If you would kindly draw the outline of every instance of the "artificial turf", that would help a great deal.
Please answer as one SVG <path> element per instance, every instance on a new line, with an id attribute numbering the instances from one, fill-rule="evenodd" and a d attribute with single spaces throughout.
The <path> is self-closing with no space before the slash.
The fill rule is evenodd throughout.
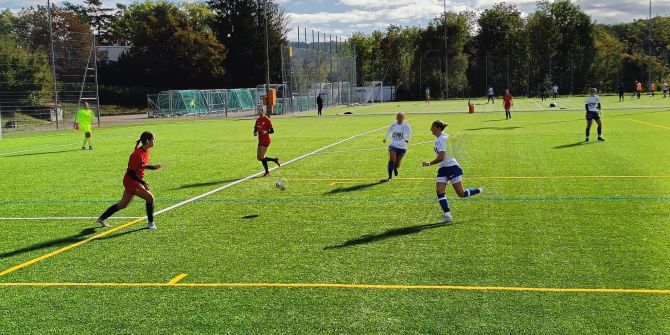
<path id="1" fill-rule="evenodd" d="M 583 98 L 559 98 L 558 105 L 576 107 L 548 109 L 536 99 L 517 99 L 512 120 L 506 121 L 499 102 L 494 106 L 476 100 L 476 114 L 454 113 L 467 101 L 390 103 L 326 110 L 326 117 L 299 115 L 272 119 L 276 130 L 269 153 L 287 161 L 357 134 L 384 128 L 352 139 L 273 171 L 271 178 L 254 178 L 155 217 L 159 230 L 145 231 L 143 221 L 0 277 L 0 328 L 3 334 L 36 333 L 469 333 L 623 333 L 670 333 L 670 226 L 670 171 L 670 114 L 662 98 L 617 103 L 615 97 L 604 97 L 604 142 L 582 143 L 584 134 Z M 95 217 L 121 196 L 124 167 L 141 130 L 151 130 L 157 137 L 151 161 L 168 165 L 164 170 L 147 172 L 159 210 L 258 172 L 261 166 L 255 159 L 256 139 L 251 135 L 253 120 L 229 119 L 175 120 L 101 128 L 94 131 L 94 151 L 81 151 L 81 135 L 72 131 L 8 135 L 0 143 L 0 170 L 3 176 L 0 217 Z M 17 220 L 0 220 L 0 272 L 106 231 L 90 220 Z M 420 162 L 434 158 L 429 124 L 437 118 L 449 122 L 450 150 L 463 167 L 465 187 L 486 187 L 486 193 L 461 201 L 451 189 L 447 193 L 456 220 L 450 225 L 435 225 L 440 216 L 434 188 L 435 167 L 423 168 Z M 179 284 L 256 283 L 423 285 L 467 286 L 464 290 L 451 289 L 287 287 L 83 286 L 14 287 L 7 283 L 166 283 L 179 274 L 188 274 Z M 405 111 L 415 134 L 397 178 L 385 183 L 387 152 L 381 140 L 396 111 Z M 540 288 L 649 289 L 666 293 L 546 292 L 478 290 L 480 286 Z M 121 216 L 144 216 L 142 201 L 136 200 Z M 273 184 L 279 176 L 288 179 L 287 191 L 278 191 Z M 115 220 L 110 222 L 117 227 L 131 220 Z"/>

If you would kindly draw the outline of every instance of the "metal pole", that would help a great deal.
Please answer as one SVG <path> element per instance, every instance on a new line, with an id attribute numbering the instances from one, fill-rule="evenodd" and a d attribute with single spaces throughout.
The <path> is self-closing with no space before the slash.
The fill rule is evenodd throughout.
<path id="1" fill-rule="evenodd" d="M 649 55 L 651 58 L 652 54 L 652 38 L 651 34 L 652 30 L 652 2 L 653 1 L 649 0 L 649 11 L 648 32 L 648 40 L 649 46 L 648 44 Z M 651 63 L 649 63 L 648 68 L 648 86 L 650 89 L 651 83 Z"/>
<path id="2" fill-rule="evenodd" d="M 265 27 L 265 43 L 266 65 L 266 110 L 269 116 L 271 106 L 270 105 L 270 98 L 269 100 L 270 92 L 270 71 L 269 48 L 268 24 L 268 17 L 267 0 L 264 0 L 264 5 Z"/>
<path id="3" fill-rule="evenodd" d="M 56 73 L 55 66 L 56 68 L 53 40 L 52 15 L 51 17 L 51 4 L 50 0 L 47 0 L 48 26 L 49 24 L 49 35 L 51 54 L 52 68 L 53 84 L 54 108 L 55 112 L 56 124 L 56 129 L 59 130 L 58 107 L 58 99 L 57 86 Z"/>
<path id="4" fill-rule="evenodd" d="M 96 44 L 95 35 L 94 34 L 93 38 L 94 70 L 95 79 L 96 91 L 96 103 L 98 122 L 98 127 L 101 127 L 101 122 L 99 94 L 98 74 L 97 57 L 97 48 Z"/>
<path id="5" fill-rule="evenodd" d="M 443 0 L 444 14 L 444 37 L 445 59 L 445 74 L 446 96 L 447 100 L 449 97 L 449 88 L 448 67 L 448 53 L 447 32 L 447 17 L 446 4 L 446 0 Z"/>

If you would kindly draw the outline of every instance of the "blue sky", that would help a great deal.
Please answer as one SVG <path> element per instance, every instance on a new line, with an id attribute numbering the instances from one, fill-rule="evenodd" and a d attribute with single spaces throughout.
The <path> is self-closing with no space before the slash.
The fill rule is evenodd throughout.
<path id="1" fill-rule="evenodd" d="M 343 37 L 349 36 L 353 32 L 369 33 L 377 29 L 383 30 L 388 24 L 397 24 L 405 26 L 425 26 L 433 17 L 437 17 L 443 9 L 443 0 L 278 0 L 290 16 L 292 27 L 308 27 L 308 38 L 311 38 L 311 29 Z M 631 22 L 636 19 L 648 17 L 648 0 L 573 0 L 578 4 L 597 22 L 606 23 Z M 459 11 L 469 9 L 480 11 L 490 7 L 500 0 L 447 0 L 447 10 Z M 22 7 L 46 3 L 46 0 L 0 0 L 0 8 L 18 9 Z M 670 0 L 653 0 L 653 15 L 670 15 Z M 506 2 L 516 4 L 523 12 L 531 12 L 535 7 L 537 0 L 510 0 Z M 118 2 L 127 4 L 134 1 L 128 0 L 103 0 L 105 5 L 112 6 Z M 289 34 L 289 39 L 293 40 L 297 39 L 297 33 L 294 28 Z M 74 3 L 81 3 L 83 0 L 70 0 Z M 59 4 L 62 0 L 54 0 Z"/>

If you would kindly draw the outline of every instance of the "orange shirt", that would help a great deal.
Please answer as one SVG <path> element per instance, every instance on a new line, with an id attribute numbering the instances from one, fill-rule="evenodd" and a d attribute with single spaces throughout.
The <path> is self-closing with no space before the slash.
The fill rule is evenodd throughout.
<path id="1" fill-rule="evenodd" d="M 257 119 L 255 125 L 255 130 L 258 132 L 259 142 L 270 142 L 271 138 L 269 132 L 273 127 L 273 126 L 270 119 L 266 116 Z"/>
<path id="2" fill-rule="evenodd" d="M 141 179 L 143 179 L 145 169 L 149 162 L 149 152 L 144 150 L 142 147 L 138 147 L 130 156 L 128 164 L 128 171 L 134 171 L 135 175 Z"/>
<path id="3" fill-rule="evenodd" d="M 503 96 L 503 100 L 505 108 L 508 109 L 512 106 L 512 102 L 513 98 L 511 94 Z"/>
<path id="4" fill-rule="evenodd" d="M 636 85 L 636 90 L 638 91 L 642 91 L 642 85 L 639 81 Z"/>
<path id="5" fill-rule="evenodd" d="M 655 83 L 652 83 L 650 87 L 651 91 L 655 91 Z"/>

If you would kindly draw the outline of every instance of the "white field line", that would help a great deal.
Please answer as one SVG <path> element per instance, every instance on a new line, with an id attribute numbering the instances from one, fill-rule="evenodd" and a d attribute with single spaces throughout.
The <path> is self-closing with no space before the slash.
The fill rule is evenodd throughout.
<path id="1" fill-rule="evenodd" d="M 372 151 L 384 149 L 388 149 L 388 146 L 384 146 L 382 147 L 375 147 L 356 149 L 346 150 L 336 151 L 322 152 L 321 155 L 336 154 L 343 153 L 347 153 L 363 151 Z M 424 141 L 422 142 L 408 144 L 408 146 L 415 146 L 429 143 L 433 143 L 435 141 Z"/>
<path id="2" fill-rule="evenodd" d="M 45 220 L 94 220 L 99 217 L 52 217 L 46 216 L 44 217 L 0 217 L 0 220 L 9 221 L 19 221 L 23 220 L 25 221 L 29 221 L 36 220 L 34 221 Z M 143 217 L 129 217 L 110 217 L 109 219 L 123 220 L 134 219 L 138 219 Z"/>
<path id="3" fill-rule="evenodd" d="M 261 171 L 217 188 L 180 202 L 160 210 L 155 213 L 156 216 L 180 207 L 203 198 L 226 189 L 249 180 L 263 175 L 265 171 Z M 386 126 L 354 135 L 318 149 L 311 152 L 282 163 L 282 167 L 288 165 L 303 159 L 340 144 L 356 138 L 362 136 L 387 128 Z M 269 170 L 272 171 L 279 168 L 275 166 Z"/>

